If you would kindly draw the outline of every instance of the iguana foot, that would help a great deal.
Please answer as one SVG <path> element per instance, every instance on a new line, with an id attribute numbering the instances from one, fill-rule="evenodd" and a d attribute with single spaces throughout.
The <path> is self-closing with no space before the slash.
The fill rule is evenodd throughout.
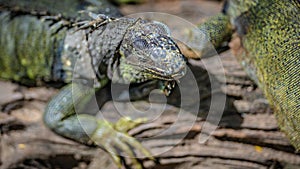
<path id="1" fill-rule="evenodd" d="M 140 119 L 135 121 L 133 121 L 128 118 L 121 118 L 115 125 L 109 122 L 104 120 L 98 120 L 98 127 L 95 132 L 91 135 L 91 139 L 93 143 L 99 146 L 104 148 L 111 156 L 119 168 L 122 166 L 121 157 L 130 157 L 134 168 L 139 169 L 143 168 L 142 164 L 138 160 L 136 154 L 134 151 L 134 149 L 142 153 L 143 156 L 148 158 L 154 160 L 150 152 L 145 148 L 137 140 L 126 133 L 126 131 L 143 122 L 144 122 L 144 119 Z M 129 126 L 126 125 L 129 124 Z"/>

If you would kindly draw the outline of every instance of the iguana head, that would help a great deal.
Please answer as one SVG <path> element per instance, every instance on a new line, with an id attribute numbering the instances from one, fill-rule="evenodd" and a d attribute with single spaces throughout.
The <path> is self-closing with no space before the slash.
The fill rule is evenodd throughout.
<path id="1" fill-rule="evenodd" d="M 186 65 L 184 57 L 176 44 L 169 35 L 169 30 L 167 26 L 159 22 L 151 22 L 143 20 L 138 20 L 136 24 L 128 29 L 121 43 L 119 51 L 121 56 L 119 61 L 118 74 L 118 81 L 124 83 L 139 83 L 154 79 L 158 79 L 169 83 L 160 83 L 167 85 L 168 89 L 171 82 L 180 78 L 185 75 L 186 69 Z"/>

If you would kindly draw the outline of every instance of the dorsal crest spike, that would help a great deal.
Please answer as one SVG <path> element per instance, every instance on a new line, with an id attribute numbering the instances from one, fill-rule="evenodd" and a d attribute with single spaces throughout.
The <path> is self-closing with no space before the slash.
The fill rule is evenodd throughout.
<path id="1" fill-rule="evenodd" d="M 79 26 L 79 27 L 76 31 L 88 28 L 92 28 L 94 29 L 101 26 L 106 24 L 114 20 L 118 20 L 116 18 L 110 17 L 104 14 L 97 14 L 90 11 L 82 10 L 83 11 L 79 11 L 79 13 L 83 13 L 86 14 L 94 20 L 88 21 L 84 21 L 78 22 L 72 25 L 75 26 Z"/>

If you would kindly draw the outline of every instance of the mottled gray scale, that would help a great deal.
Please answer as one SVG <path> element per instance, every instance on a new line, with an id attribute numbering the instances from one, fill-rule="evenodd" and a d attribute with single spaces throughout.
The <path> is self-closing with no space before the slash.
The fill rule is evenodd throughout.
<path id="1" fill-rule="evenodd" d="M 97 31 L 94 31 L 88 35 L 88 46 L 90 54 L 92 58 L 92 63 L 94 67 L 98 74 L 98 70 L 100 63 L 111 65 L 110 63 L 112 63 L 115 59 L 114 55 L 115 56 L 117 49 L 122 41 L 126 32 L 128 28 L 134 25 L 138 19 L 120 18 L 119 19 L 109 22 L 105 25 L 102 27 L 97 28 Z"/>
<path id="2" fill-rule="evenodd" d="M 156 21 L 152 21 L 148 23 L 143 25 L 142 30 L 144 30 L 145 33 L 155 33 L 163 35 L 170 36 L 170 31 L 167 25 L 164 24 L 160 22 Z"/>
<path id="3" fill-rule="evenodd" d="M 63 49 L 64 49 L 61 58 L 63 65 L 63 69 L 66 75 L 66 82 L 69 82 L 73 80 L 76 80 L 76 82 L 80 81 L 82 82 L 79 82 L 84 84 L 89 80 L 97 79 L 91 63 L 92 63 L 90 55 L 88 49 L 88 45 L 86 39 L 86 35 L 84 30 L 75 31 L 75 29 L 72 30 L 67 33 Z M 100 85 L 99 84 L 97 80 L 95 80 L 96 86 Z"/>
<path id="4" fill-rule="evenodd" d="M 139 30 L 138 32 L 141 34 L 145 35 L 150 34 L 158 34 L 163 35 L 170 36 L 170 30 L 166 24 L 156 21 L 140 20 L 139 20 L 137 24 L 135 26 L 135 30 Z"/>

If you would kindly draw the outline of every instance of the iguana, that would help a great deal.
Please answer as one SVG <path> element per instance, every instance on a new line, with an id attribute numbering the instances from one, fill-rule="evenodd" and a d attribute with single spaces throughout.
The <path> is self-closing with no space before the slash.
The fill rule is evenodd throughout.
<path id="1" fill-rule="evenodd" d="M 1 0 L 0 5 L 0 78 L 9 79 L 28 85 L 39 85 L 44 83 L 55 82 L 71 83 L 62 88 L 58 94 L 51 99 L 44 113 L 44 123 L 58 134 L 88 145 L 97 145 L 105 149 L 120 167 L 122 161 L 118 155 L 119 151 L 125 152 L 132 160 L 135 168 L 142 168 L 141 164 L 135 158 L 134 148 L 142 152 L 142 154 L 152 159 L 150 152 L 144 148 L 139 142 L 125 132 L 135 125 L 135 121 L 121 119 L 116 125 L 105 120 L 100 120 L 91 115 L 78 113 L 96 90 L 103 88 L 110 81 L 127 84 L 134 83 L 152 84 L 151 80 L 156 80 L 157 87 L 167 95 L 173 87 L 173 82 L 185 74 L 186 65 L 184 57 L 174 41 L 170 38 L 168 27 L 160 22 L 144 20 L 137 18 L 121 18 L 119 13 L 105 1 L 78 0 L 74 1 L 64 0 L 43 0 L 39 1 L 15 0 Z M 87 20 L 77 11 L 84 11 L 92 16 L 93 20 Z M 111 15 L 94 15 L 99 12 Z"/>
<path id="2" fill-rule="evenodd" d="M 279 124 L 280 128 L 286 133 L 292 144 L 297 150 L 300 150 L 300 0 L 229 0 L 225 2 L 223 11 L 200 25 L 198 27 L 204 34 L 210 38 L 210 42 L 217 48 L 232 40 L 229 44 L 238 61 L 239 61 L 249 75 L 263 91 L 270 104 L 273 108 Z M 204 57 L 203 53 L 207 53 L 206 49 L 204 44 L 199 57 Z"/>

